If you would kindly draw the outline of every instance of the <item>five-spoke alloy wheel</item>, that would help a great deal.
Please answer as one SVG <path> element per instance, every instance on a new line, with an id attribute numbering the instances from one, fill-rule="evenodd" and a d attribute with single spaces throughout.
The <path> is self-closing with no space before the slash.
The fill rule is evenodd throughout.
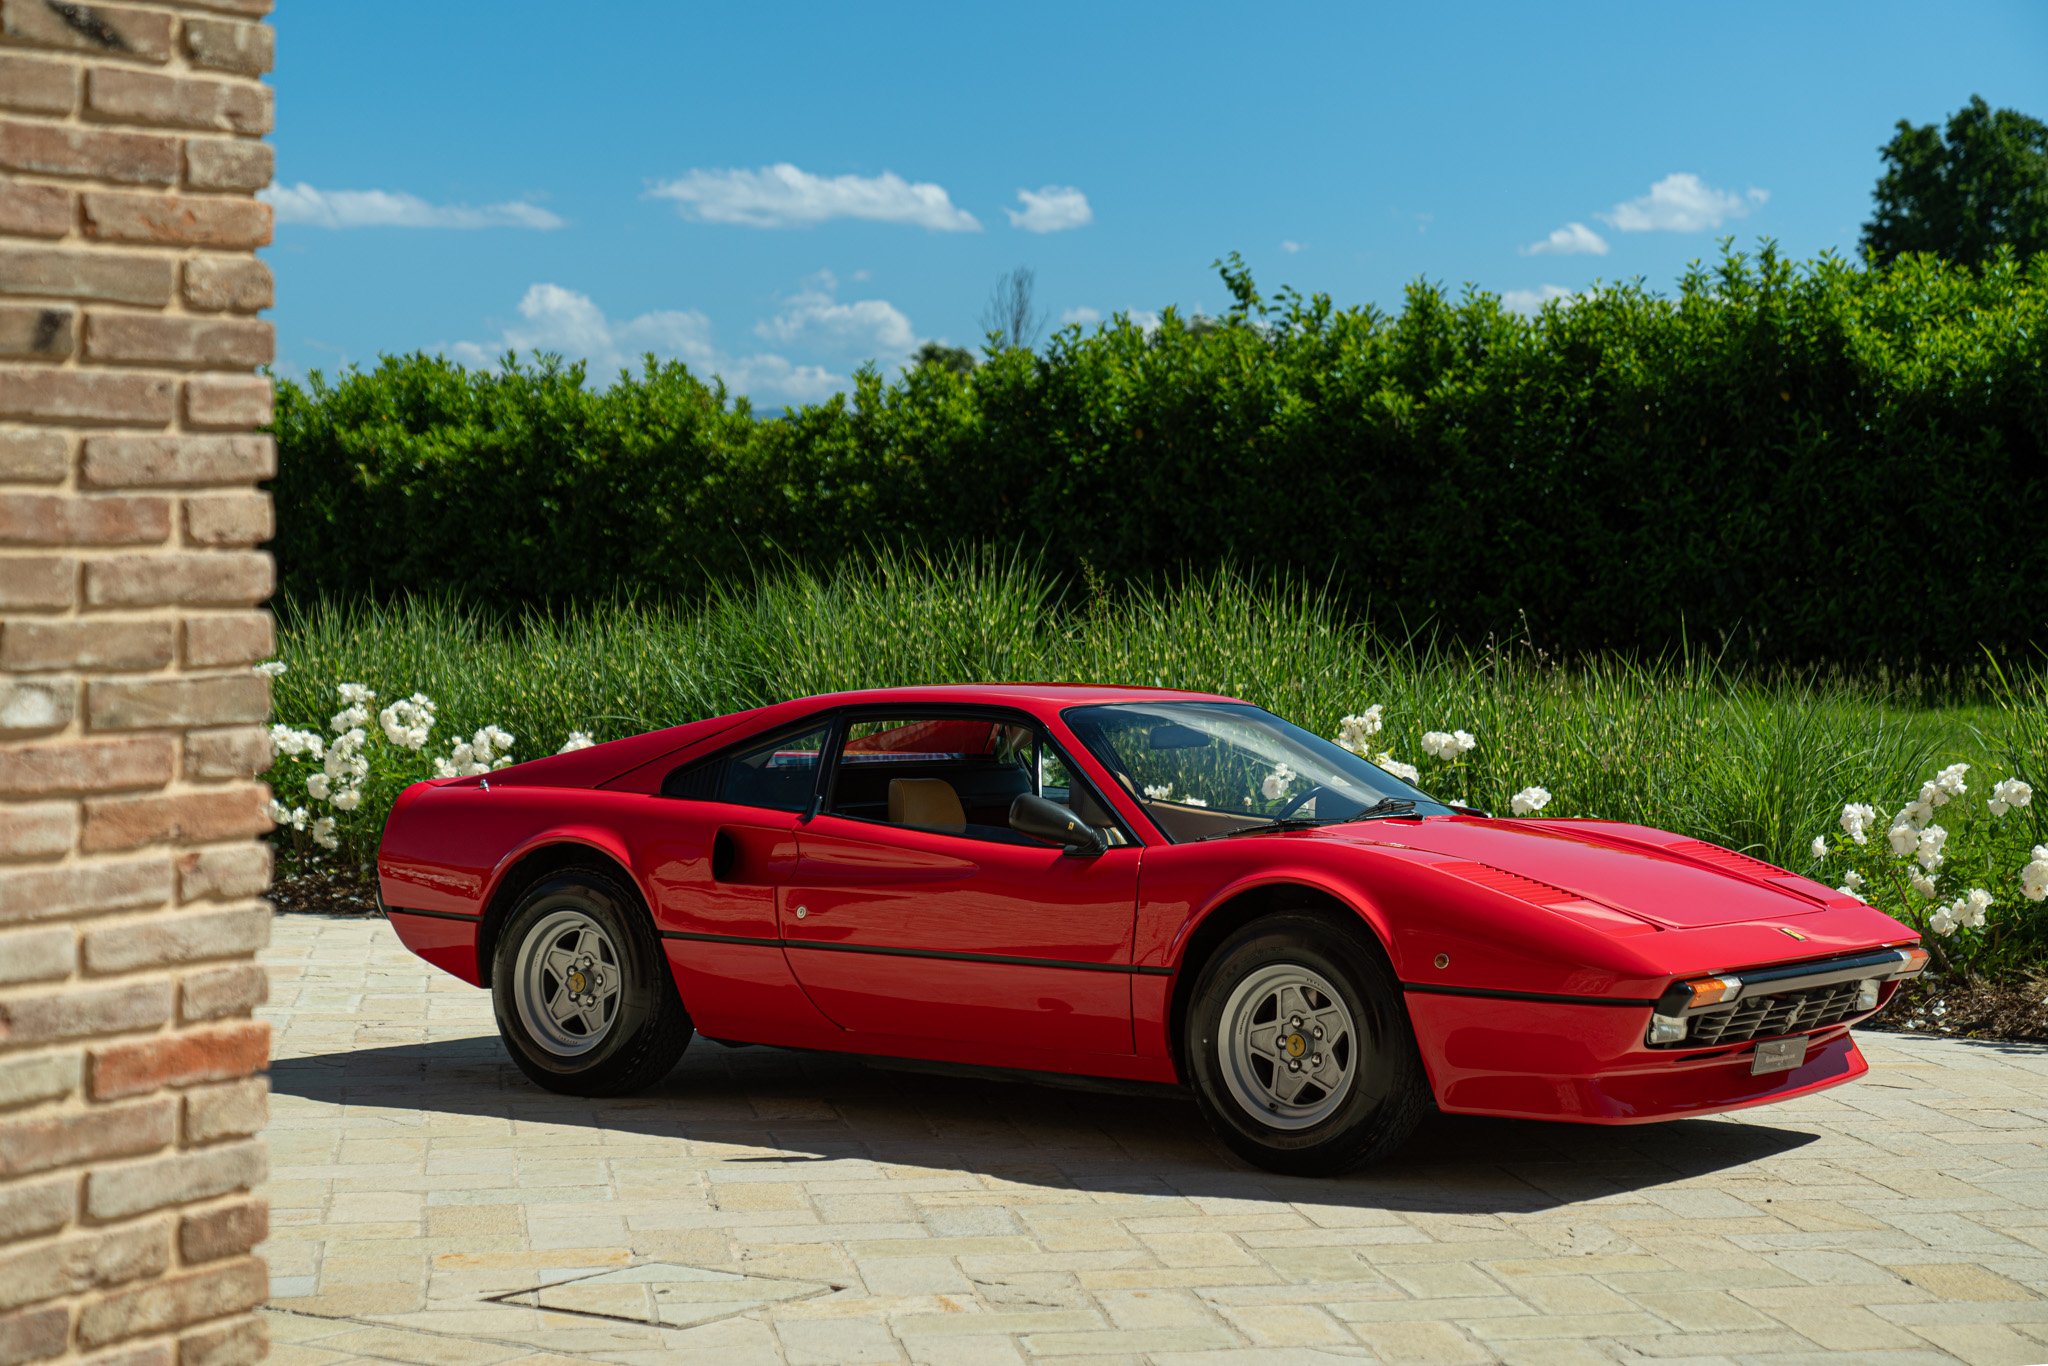
<path id="1" fill-rule="evenodd" d="M 611 1095 L 640 1090 L 658 1080 L 674 1065 L 693 1032 L 644 906 L 619 876 L 594 868 L 571 868 L 544 876 L 518 898 L 496 938 L 491 984 L 499 1030 L 515 1062 L 529 1078 L 550 1089 L 576 1095 Z"/>
<path id="2" fill-rule="evenodd" d="M 1339 1172 L 1389 1154 L 1404 1141 L 1427 1108 L 1428 1092 L 1397 983 L 1362 925 L 1353 928 L 1327 915 L 1290 911 L 1254 921 L 1225 941 L 1205 963 L 1189 1002 L 1183 1058 L 1202 1111 L 1217 1134 L 1243 1158 L 1270 1169 L 1308 1176 Z"/>

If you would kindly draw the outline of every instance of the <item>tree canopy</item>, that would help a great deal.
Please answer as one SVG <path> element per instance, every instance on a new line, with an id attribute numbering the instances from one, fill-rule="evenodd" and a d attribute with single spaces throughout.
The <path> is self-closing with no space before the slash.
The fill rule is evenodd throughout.
<path id="1" fill-rule="evenodd" d="M 1862 244 L 1883 263 L 1909 252 L 1927 252 L 1961 264 L 1982 265 L 2004 244 L 2023 257 L 2048 248 L 2048 124 L 2010 109 L 1992 110 L 1981 97 L 1973 96 L 1969 104 L 1949 117 L 1945 131 L 1934 124 L 1917 126 L 1901 119 L 1895 136 L 1880 149 L 1887 165 L 1874 191 L 1875 210 L 1863 230 Z"/>

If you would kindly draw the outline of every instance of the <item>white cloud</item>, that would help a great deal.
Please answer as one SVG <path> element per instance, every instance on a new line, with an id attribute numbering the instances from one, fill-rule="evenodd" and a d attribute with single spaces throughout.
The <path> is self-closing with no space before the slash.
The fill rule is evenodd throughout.
<path id="1" fill-rule="evenodd" d="M 1021 189 L 1016 193 L 1024 208 L 1004 210 L 1014 227 L 1034 233 L 1048 233 L 1075 229 L 1093 222 L 1093 213 L 1084 193 L 1077 188 L 1047 185 L 1036 191 Z"/>
<path id="2" fill-rule="evenodd" d="M 1562 300 L 1568 303 L 1577 297 L 1575 292 L 1565 287 L 1553 284 L 1544 284 L 1534 290 L 1508 290 L 1502 292 L 1501 299 L 1504 307 L 1513 312 L 1528 315 L 1538 313 L 1545 303 L 1555 300 Z"/>
<path id="3" fill-rule="evenodd" d="M 659 183 L 649 192 L 652 197 L 674 200 L 683 216 L 701 221 L 757 227 L 811 226 L 841 218 L 919 226 L 934 231 L 979 231 L 981 224 L 971 215 L 953 205 L 945 188 L 933 183 L 909 183 L 890 171 L 874 177 L 814 175 L 786 162 L 757 169 L 693 169 L 679 179 Z"/>
<path id="4" fill-rule="evenodd" d="M 300 181 L 296 186 L 273 185 L 260 192 L 258 197 L 271 204 L 278 224 L 301 224 L 328 228 L 387 227 L 466 229 L 513 227 L 547 230 L 562 227 L 565 221 L 542 207 L 522 200 L 482 206 L 432 204 L 408 193 L 379 190 L 349 190 L 325 191 Z"/>
<path id="5" fill-rule="evenodd" d="M 1694 232 L 1718 228 L 1726 220 L 1743 217 L 1768 200 L 1768 191 L 1753 187 L 1742 194 L 1710 187 L 1694 173 L 1673 173 L 1656 182 L 1644 196 L 1618 204 L 1611 212 L 1598 216 L 1620 230 Z"/>
<path id="6" fill-rule="evenodd" d="M 1564 255 L 1579 254 L 1606 255 L 1610 249 L 1604 238 L 1580 222 L 1574 221 L 1554 230 L 1544 239 L 1522 249 L 1522 255 L 1542 255 L 1551 254 Z"/>
<path id="7" fill-rule="evenodd" d="M 806 288 L 784 300 L 781 311 L 756 325 L 755 333 L 765 339 L 786 344 L 802 343 L 862 359 L 903 357 L 915 349 L 918 340 L 907 316 L 885 300 L 875 299 L 841 302 L 836 298 L 837 280 L 829 271 L 822 271 L 808 282 Z"/>
<path id="8" fill-rule="evenodd" d="M 1280 244 L 1280 249 L 1287 254 L 1297 254 L 1304 249 L 1303 244 L 1290 240 L 1283 240 Z"/>
<path id="9" fill-rule="evenodd" d="M 1091 326 L 1101 321 L 1102 315 L 1097 309 L 1086 306 L 1077 306 L 1066 309 L 1061 313 L 1059 321 L 1062 326 L 1070 325 Z"/>
<path id="10" fill-rule="evenodd" d="M 440 349 L 466 366 L 493 366 L 505 352 L 551 351 L 589 362 L 592 379 L 606 382 L 621 369 L 636 369 L 644 352 L 683 361 L 701 377 L 720 376 L 736 392 L 794 402 L 817 402 L 846 386 L 846 378 L 814 365 L 797 364 L 778 354 L 727 356 L 714 347 L 710 320 L 698 311 L 654 311 L 621 320 L 609 319 L 588 296 L 547 282 L 531 285 L 517 307 L 523 322 L 508 327 L 490 342 L 457 342 Z"/>

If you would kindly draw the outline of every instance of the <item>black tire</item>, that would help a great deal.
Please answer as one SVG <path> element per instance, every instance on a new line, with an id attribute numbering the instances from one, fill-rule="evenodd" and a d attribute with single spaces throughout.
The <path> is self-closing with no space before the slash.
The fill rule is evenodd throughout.
<path id="1" fill-rule="evenodd" d="M 595 1097 L 628 1094 L 651 1086 L 672 1070 L 694 1033 L 644 904 L 616 875 L 594 869 L 572 868 L 548 875 L 526 891 L 512 909 L 494 950 L 492 981 L 494 1010 L 500 1033 L 516 1065 L 539 1086 L 564 1094 Z M 593 921 L 609 940 L 619 957 L 620 985 L 618 1004 L 598 1042 L 577 1056 L 565 1056 L 542 1043 L 522 1020 L 516 997 L 521 946 L 544 921 L 562 911 L 573 911 Z"/>
<path id="2" fill-rule="evenodd" d="M 1211 1129 L 1241 1158 L 1266 1169 L 1294 1175 L 1331 1176 L 1380 1159 L 1400 1148 L 1430 1107 L 1430 1095 L 1399 987 L 1381 956 L 1350 930 L 1316 914 L 1288 912 L 1265 917 L 1238 931 L 1209 958 L 1196 982 L 1186 1018 L 1185 1056 L 1196 1100 Z M 1218 1040 L 1232 993 L 1263 970 L 1283 966 L 1310 969 L 1333 987 L 1358 1036 L 1351 1053 L 1349 1088 L 1333 1085 L 1329 1093 L 1343 1096 L 1331 1113 L 1303 1128 L 1276 1128 L 1239 1099 L 1224 1076 L 1226 1061 Z"/>

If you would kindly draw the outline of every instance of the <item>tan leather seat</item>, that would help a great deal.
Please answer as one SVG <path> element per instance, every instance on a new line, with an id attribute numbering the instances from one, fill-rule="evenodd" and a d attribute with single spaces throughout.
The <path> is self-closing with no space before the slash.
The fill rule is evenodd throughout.
<path id="1" fill-rule="evenodd" d="M 899 779 L 890 780 L 888 790 L 889 821 L 893 824 L 954 832 L 963 832 L 966 824 L 964 809 L 956 792 L 949 783 L 938 779 Z"/>
<path id="2" fill-rule="evenodd" d="M 1085 824 L 1098 829 L 1104 829 L 1114 826 L 1115 818 L 1110 812 L 1103 808 L 1087 790 L 1077 785 L 1070 789 L 1067 804 Z"/>

